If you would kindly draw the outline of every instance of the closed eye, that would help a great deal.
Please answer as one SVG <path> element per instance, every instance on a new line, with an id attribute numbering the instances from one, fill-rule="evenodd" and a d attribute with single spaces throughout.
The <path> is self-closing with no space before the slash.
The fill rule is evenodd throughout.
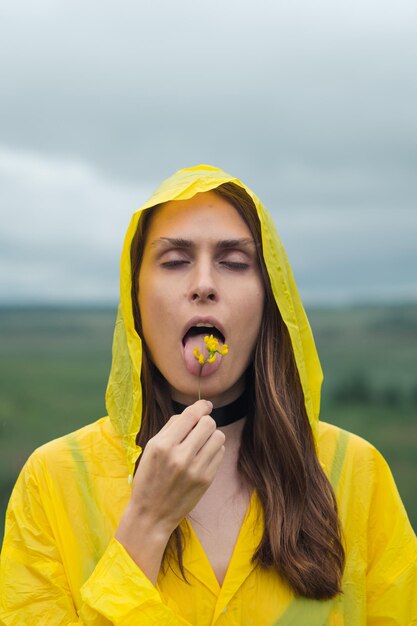
<path id="1" fill-rule="evenodd" d="M 221 261 L 221 265 L 225 266 L 230 269 L 239 271 L 246 270 L 249 266 L 249 264 L 241 262 L 225 261 Z"/>
<path id="2" fill-rule="evenodd" d="M 185 264 L 189 263 L 189 261 L 176 259 L 177 260 L 164 261 L 166 262 L 161 263 L 162 267 L 171 268 L 179 266 Z"/>
<path id="3" fill-rule="evenodd" d="M 249 266 L 249 264 L 242 262 L 224 261 L 220 261 L 220 265 L 227 267 L 229 269 L 237 271 L 242 271 L 246 270 Z M 182 266 L 191 262 L 189 261 L 177 259 L 166 261 L 161 263 L 161 266 L 169 269 Z"/>

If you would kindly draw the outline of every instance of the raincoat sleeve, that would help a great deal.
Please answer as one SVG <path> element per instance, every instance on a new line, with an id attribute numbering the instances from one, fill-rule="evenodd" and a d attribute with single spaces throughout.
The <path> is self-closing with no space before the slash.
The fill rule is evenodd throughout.
<path id="1" fill-rule="evenodd" d="M 374 482 L 368 520 L 368 560 L 367 583 L 367 626 L 417 626 L 417 540 L 409 521 L 388 465 L 380 453 L 374 449 L 372 474 Z"/>
<path id="2" fill-rule="evenodd" d="M 0 624 L 6 626 L 20 626 L 28 624 L 63 625 L 107 626 L 112 624 L 120 626 L 137 626 L 155 624 L 162 626 L 192 626 L 177 614 L 176 610 L 167 606 L 163 601 L 158 591 L 136 565 L 121 545 L 113 538 L 90 576 L 82 588 L 80 601 L 80 590 L 71 589 L 71 578 L 61 558 L 59 545 L 52 531 L 49 519 L 50 505 L 44 490 L 40 489 L 31 458 L 22 471 L 11 497 L 6 518 L 6 530 L 0 565 Z"/>

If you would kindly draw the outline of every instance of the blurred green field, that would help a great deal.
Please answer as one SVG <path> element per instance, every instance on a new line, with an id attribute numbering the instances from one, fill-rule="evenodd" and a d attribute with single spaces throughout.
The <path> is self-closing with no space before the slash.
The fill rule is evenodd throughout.
<path id="1" fill-rule="evenodd" d="M 97 419 L 105 414 L 104 395 L 110 366 L 112 334 L 116 311 L 109 309 L 58 309 L 50 308 L 12 309 L 2 308 L 0 315 L 0 538 L 3 532 L 4 512 L 12 487 L 23 464 L 34 447 Z M 390 464 L 413 526 L 417 530 L 417 304 L 386 307 L 355 307 L 347 309 L 312 309 L 308 311 L 325 374 L 321 418 L 363 436 L 379 448 Z"/>

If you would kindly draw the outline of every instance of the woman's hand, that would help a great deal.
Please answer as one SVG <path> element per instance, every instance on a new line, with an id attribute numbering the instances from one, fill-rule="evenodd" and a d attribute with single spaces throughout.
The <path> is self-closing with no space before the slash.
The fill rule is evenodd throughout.
<path id="1" fill-rule="evenodd" d="M 123 515 L 115 536 L 118 541 L 122 544 L 152 582 L 155 583 L 165 547 L 171 534 L 181 521 L 195 506 L 213 481 L 224 454 L 225 437 L 209 414 L 213 407 L 211 401 L 199 400 L 187 408 L 179 415 L 173 415 L 158 434 L 150 439 L 143 452 L 139 467 L 133 482 L 131 499 Z"/>
<path id="2" fill-rule="evenodd" d="M 149 440 L 143 453 L 139 468 L 133 483 L 132 498 L 131 504 L 138 515 L 145 515 L 156 526 L 169 535 L 181 521 L 195 506 L 214 479 L 223 456 L 225 437 L 209 414 L 213 407 L 210 401 L 200 400 L 185 409 L 182 414 L 173 416 L 155 437 Z"/>

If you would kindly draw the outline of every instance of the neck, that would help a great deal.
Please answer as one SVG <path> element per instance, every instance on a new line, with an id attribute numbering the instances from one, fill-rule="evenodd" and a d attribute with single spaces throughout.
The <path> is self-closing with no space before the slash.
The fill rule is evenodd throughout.
<path id="1" fill-rule="evenodd" d="M 218 427 L 223 427 L 232 424 L 245 417 L 247 413 L 248 400 L 247 395 L 245 392 L 234 401 L 223 406 L 217 407 L 212 410 L 211 415 L 216 422 Z M 187 406 L 173 400 L 173 406 L 176 413 L 181 413 Z"/>

